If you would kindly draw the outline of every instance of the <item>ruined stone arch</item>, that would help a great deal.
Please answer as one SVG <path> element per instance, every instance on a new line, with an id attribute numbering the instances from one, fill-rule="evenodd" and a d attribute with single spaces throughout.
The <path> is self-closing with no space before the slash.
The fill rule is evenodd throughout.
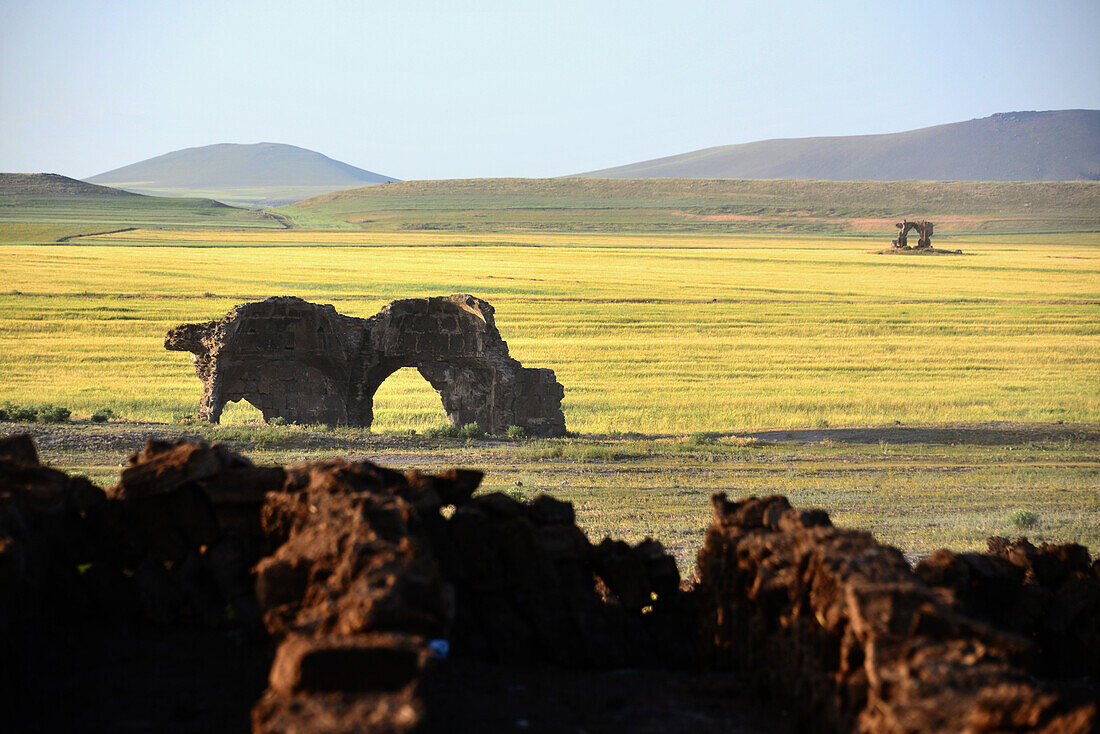
<path id="1" fill-rule="evenodd" d="M 313 304 L 296 297 L 276 297 L 235 307 L 220 320 L 179 326 L 169 331 L 165 343 L 166 349 L 190 352 L 203 386 L 199 417 L 217 423 L 225 403 L 243 399 L 260 409 L 266 421 L 278 417 L 288 421 L 369 426 L 373 421 L 373 398 L 380 385 L 399 368 L 414 367 L 437 390 L 449 419 L 457 426 L 475 422 L 488 433 L 500 433 L 512 425 L 522 426 L 531 435 L 548 436 L 566 433 L 561 401 L 564 393 L 552 370 L 526 368 L 509 356 L 508 348 L 496 328 L 493 307 L 487 302 L 466 294 L 394 301 L 368 320 L 340 315 L 333 306 Z"/>
<path id="2" fill-rule="evenodd" d="M 895 225 L 899 230 L 898 238 L 892 241 L 893 246 L 900 249 L 905 248 L 909 248 L 907 241 L 907 235 L 910 230 L 916 230 L 919 239 L 915 249 L 932 249 L 931 239 L 934 227 L 933 223 L 925 220 L 915 221 L 904 220 Z"/>

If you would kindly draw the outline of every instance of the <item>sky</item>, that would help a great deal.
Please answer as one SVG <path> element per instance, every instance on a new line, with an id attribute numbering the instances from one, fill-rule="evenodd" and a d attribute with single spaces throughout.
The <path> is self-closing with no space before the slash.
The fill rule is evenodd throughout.
<path id="1" fill-rule="evenodd" d="M 1014 111 L 1100 107 L 1100 0 L 1018 0 L 740 2 L 552 0 L 350 2 L 345 0 L 279 1 L 0 0 L 0 170 L 88 176 L 181 148 L 225 142 L 279 142 L 305 147 L 362 168 L 402 179 L 566 175 L 714 146 L 774 138 L 895 132 Z"/>

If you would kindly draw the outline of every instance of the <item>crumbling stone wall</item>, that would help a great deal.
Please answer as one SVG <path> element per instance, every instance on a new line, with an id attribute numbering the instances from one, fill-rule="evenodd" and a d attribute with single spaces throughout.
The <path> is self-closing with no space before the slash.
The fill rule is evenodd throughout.
<path id="1" fill-rule="evenodd" d="M 572 506 L 544 495 L 524 504 L 497 492 L 474 496 L 482 473 L 457 469 L 437 475 L 403 474 L 365 462 L 330 459 L 283 467 L 260 467 L 217 444 L 149 441 L 107 492 L 40 464 L 28 436 L 0 441 L 0 730 L 22 731 L 41 721 L 58 679 L 116 678 L 142 699 L 159 686 L 194 689 L 197 681 L 162 679 L 157 665 L 148 680 L 130 678 L 136 671 L 107 669 L 104 660 L 77 661 L 65 651 L 73 634 L 96 637 L 124 622 L 123 643 L 144 647 L 184 626 L 192 632 L 175 640 L 188 647 L 209 639 L 229 658 L 252 656 L 268 670 L 267 689 L 213 690 L 214 700 L 197 702 L 213 721 L 160 705 L 148 728 L 173 731 L 240 730 L 241 721 L 212 713 L 229 705 L 250 709 L 253 732 L 358 732 L 448 731 L 446 712 L 433 711 L 421 688 L 450 646 L 456 656 L 526 666 L 551 663 L 584 667 L 694 663 L 693 606 L 681 590 L 674 560 L 654 541 L 592 545 L 576 525 Z M 102 695 L 97 716 L 67 702 L 51 707 L 56 730 L 77 724 L 111 732 L 132 717 L 133 700 Z M 60 661 L 46 671 L 35 666 L 39 659 Z M 150 635 L 137 636 L 129 626 L 148 628 Z M 273 660 L 266 653 L 269 638 L 275 644 Z M 440 511 L 446 504 L 456 508 L 449 518 Z M 261 643 L 235 647 L 245 637 Z"/>
<path id="2" fill-rule="evenodd" d="M 414 367 L 440 393 L 447 416 L 456 425 L 477 424 L 487 433 L 501 433 L 514 424 L 537 436 L 563 435 L 566 429 L 561 404 L 564 393 L 552 370 L 526 368 L 509 356 L 508 348 L 495 326 L 493 306 L 468 294 L 394 301 L 368 320 L 339 315 L 333 306 L 310 303 L 295 297 L 276 297 L 235 307 L 222 320 L 177 326 L 167 334 L 165 349 L 190 352 L 203 387 L 199 417 L 217 423 L 225 403 L 244 399 L 260 410 L 267 421 L 278 416 L 289 421 L 370 426 L 373 420 L 373 397 L 385 379 L 402 367 Z"/>
<path id="3" fill-rule="evenodd" d="M 446 652 L 462 657 L 525 666 L 544 664 L 596 667 L 663 662 L 666 653 L 690 660 L 694 648 L 690 622 L 694 610 L 680 595 L 675 562 L 655 543 L 592 546 L 575 523 L 572 505 L 541 495 L 526 505 L 497 492 L 472 497 L 481 480 L 480 472 L 454 470 L 440 475 L 402 474 L 371 465 L 335 459 L 288 467 L 284 490 L 269 494 L 262 511 L 267 537 L 282 544 L 256 566 L 256 589 L 266 627 L 278 644 L 267 690 L 253 709 L 253 732 L 408 732 L 429 724 L 448 732 L 446 711 L 433 711 L 420 686 Z M 440 512 L 444 505 L 456 506 L 450 519 Z M 684 615 L 673 625 L 668 622 L 678 612 Z"/>
<path id="4" fill-rule="evenodd" d="M 180 717 L 195 730 L 238 731 L 248 723 L 247 710 L 263 688 L 266 642 L 249 569 L 268 549 L 259 520 L 264 494 L 283 485 L 283 469 L 259 467 L 222 447 L 196 443 L 173 444 L 151 441 L 130 459 L 117 484 L 105 491 L 87 481 L 42 465 L 28 435 L 0 438 L 0 731 L 118 731 L 125 721 L 153 717 L 149 730 L 182 731 Z M 201 711 L 188 712 L 193 691 L 202 689 L 206 680 L 218 694 L 200 703 Z"/>
<path id="5" fill-rule="evenodd" d="M 1089 676 L 1100 682 L 1100 560 L 1092 561 L 1087 548 L 1075 543 L 1056 545 L 1043 543 L 1037 548 L 1024 537 L 1011 541 L 1002 537 L 988 538 L 988 553 L 958 553 L 945 549 L 938 550 L 917 564 L 914 570 L 925 583 L 941 592 L 963 613 L 1023 638 L 1029 643 L 1020 663 L 1040 677 L 1063 678 Z"/>
<path id="6" fill-rule="evenodd" d="M 879 732 L 999 732 L 1006 731 L 1091 732 L 1100 723 L 1093 692 L 1060 691 L 1054 683 L 1040 683 L 1026 661 L 1035 653 L 1030 640 L 966 614 L 953 597 L 924 583 L 896 549 L 879 544 L 869 533 L 834 528 L 825 512 L 796 510 L 781 496 L 730 502 L 723 493 L 713 496 L 715 516 L 699 555 L 700 580 L 696 590 L 702 632 L 715 664 L 758 672 L 766 688 L 795 702 L 804 730 Z M 1091 638 L 1097 619 L 1082 613 L 1079 602 L 1100 591 L 1097 567 L 1082 569 L 1078 553 L 1070 549 L 1071 562 L 1062 568 L 1057 551 L 1043 554 L 1058 579 L 1079 574 L 1080 585 L 1056 607 L 1061 617 L 1092 625 L 1079 633 Z M 925 564 L 920 574 L 978 595 L 948 557 Z M 981 585 L 979 572 L 968 577 Z"/>
<path id="7" fill-rule="evenodd" d="M 0 730 L 117 730 L 138 719 L 152 731 L 232 731 L 249 726 L 258 733 L 451 731 L 449 712 L 435 699 L 448 684 L 443 656 L 496 663 L 499 679 L 542 665 L 574 668 L 653 666 L 654 696 L 667 694 L 660 681 L 678 667 L 740 668 L 781 706 L 799 714 L 793 730 L 887 732 L 1095 732 L 1100 567 L 1080 545 L 1040 546 L 991 538 L 990 554 L 936 553 L 913 570 L 897 550 L 880 544 L 868 533 L 836 529 L 823 511 L 797 511 L 782 496 L 732 502 L 717 494 L 693 590 L 683 589 L 672 559 L 654 541 L 591 543 L 576 525 L 572 506 L 545 495 L 523 504 L 499 493 L 474 494 L 482 474 L 456 470 L 432 476 L 332 458 L 283 467 L 259 467 L 219 445 L 149 441 L 108 490 L 41 465 L 28 436 L 0 439 Z M 224 675 L 193 702 L 180 699 L 243 658 L 261 665 L 259 682 Z M 728 675 L 712 690 L 683 697 L 684 720 L 730 695 Z M 164 675 L 171 644 L 203 668 L 182 679 Z M 136 718 L 133 709 L 167 688 L 175 695 Z M 82 652 L 105 636 L 106 655 L 91 659 Z M 133 648 L 147 668 L 136 671 L 119 648 Z"/>

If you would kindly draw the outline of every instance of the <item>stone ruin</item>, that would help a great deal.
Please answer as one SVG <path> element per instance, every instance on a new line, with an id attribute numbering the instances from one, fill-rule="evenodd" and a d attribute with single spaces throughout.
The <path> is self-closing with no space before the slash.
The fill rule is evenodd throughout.
<path id="1" fill-rule="evenodd" d="M 721 492 L 711 499 L 716 514 L 698 557 L 699 581 L 695 588 L 706 652 L 713 663 L 756 672 L 760 687 L 796 698 L 803 730 L 850 732 L 1094 732 L 1099 725 L 1097 676 L 1100 672 L 1100 560 L 1092 562 L 1086 548 L 1076 544 L 1034 546 L 1024 539 L 989 538 L 989 553 L 956 553 L 942 549 L 912 568 L 899 550 L 878 543 L 870 533 L 836 528 L 823 510 L 795 510 L 782 495 L 731 502 Z"/>
<path id="2" fill-rule="evenodd" d="M 533 436 L 560 436 L 567 432 L 561 406 L 564 391 L 551 369 L 528 369 L 509 356 L 508 347 L 495 326 L 493 306 L 468 294 L 394 301 L 368 320 L 340 315 L 332 305 L 313 304 L 296 297 L 275 297 L 234 307 L 219 321 L 179 325 L 168 332 L 165 349 L 190 352 L 203 387 L 198 417 L 217 424 L 225 403 L 244 399 L 262 412 L 265 422 L 278 417 L 290 422 L 340 424 L 369 427 L 373 420 L 373 397 L 383 381 L 399 369 L 413 366 L 439 392 L 448 418 L 457 426 L 475 423 L 488 434 L 500 434 L 515 424 Z"/>
<path id="3" fill-rule="evenodd" d="M 897 239 L 892 240 L 893 247 L 899 249 L 932 249 L 931 239 L 933 232 L 933 223 L 925 220 L 915 221 L 904 220 L 894 225 L 900 230 Z M 907 238 L 909 230 L 915 230 L 919 236 L 918 243 L 915 248 L 910 248 L 907 242 Z"/>
<path id="4" fill-rule="evenodd" d="M 327 459 L 285 467 L 260 467 L 217 444 L 148 441 L 107 491 L 41 464 L 28 436 L 0 439 L 0 731 L 252 731 L 258 734 L 331 732 L 624 731 L 1094 732 L 1100 723 L 1100 566 L 1083 547 L 991 539 L 989 553 L 938 552 L 915 566 L 867 533 L 835 528 L 824 511 L 794 509 L 780 496 L 731 501 L 719 493 L 693 581 L 681 581 L 673 559 L 655 541 L 592 543 L 577 526 L 572 506 L 546 495 L 521 503 L 502 493 L 476 493 L 480 472 L 401 473 L 364 462 Z M 743 717 L 752 708 L 773 713 L 763 720 Z"/>

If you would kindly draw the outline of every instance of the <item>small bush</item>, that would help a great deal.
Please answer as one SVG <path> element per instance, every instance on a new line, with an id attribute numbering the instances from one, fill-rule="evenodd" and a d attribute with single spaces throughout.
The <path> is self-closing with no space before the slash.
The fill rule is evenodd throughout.
<path id="1" fill-rule="evenodd" d="M 486 435 L 483 429 L 476 423 L 469 423 L 461 427 L 460 432 L 462 436 L 471 439 L 482 439 Z"/>
<path id="2" fill-rule="evenodd" d="M 523 490 L 518 487 L 513 486 L 505 490 L 505 494 L 518 502 L 524 503 L 527 501 L 527 497 Z"/>
<path id="3" fill-rule="evenodd" d="M 1018 528 L 1022 529 L 1035 527 L 1038 523 L 1039 519 L 1038 515 L 1034 512 L 1024 509 L 1016 509 L 1011 512 L 1008 517 L 1009 523 Z"/>
<path id="4" fill-rule="evenodd" d="M 117 417 L 117 415 L 111 408 L 101 408 L 92 414 L 91 420 L 96 423 L 103 423 Z"/>
<path id="5" fill-rule="evenodd" d="M 71 415 L 71 410 L 61 406 L 55 406 L 51 404 L 46 404 L 37 408 L 36 413 L 36 421 L 42 423 L 59 423 L 68 421 Z"/>
<path id="6" fill-rule="evenodd" d="M 461 434 L 459 428 L 450 424 L 446 425 L 427 429 L 424 435 L 428 438 L 432 439 L 439 438 L 458 438 Z"/>
<path id="7" fill-rule="evenodd" d="M 698 446 L 713 443 L 713 438 L 708 433 L 702 432 L 696 432 L 691 434 L 688 441 L 690 444 Z"/>
<path id="8" fill-rule="evenodd" d="M 37 420 L 37 410 L 33 407 L 16 406 L 10 403 L 5 403 L 0 409 L 0 420 L 19 422 L 33 422 Z"/>
<path id="9" fill-rule="evenodd" d="M 506 430 L 506 438 L 511 441 L 522 441 L 527 439 L 528 435 L 526 431 L 523 427 L 516 425 L 511 425 Z"/>
<path id="10" fill-rule="evenodd" d="M 284 417 L 280 416 L 277 416 L 268 421 L 269 425 L 276 426 L 283 426 L 288 425 L 288 421 Z"/>

